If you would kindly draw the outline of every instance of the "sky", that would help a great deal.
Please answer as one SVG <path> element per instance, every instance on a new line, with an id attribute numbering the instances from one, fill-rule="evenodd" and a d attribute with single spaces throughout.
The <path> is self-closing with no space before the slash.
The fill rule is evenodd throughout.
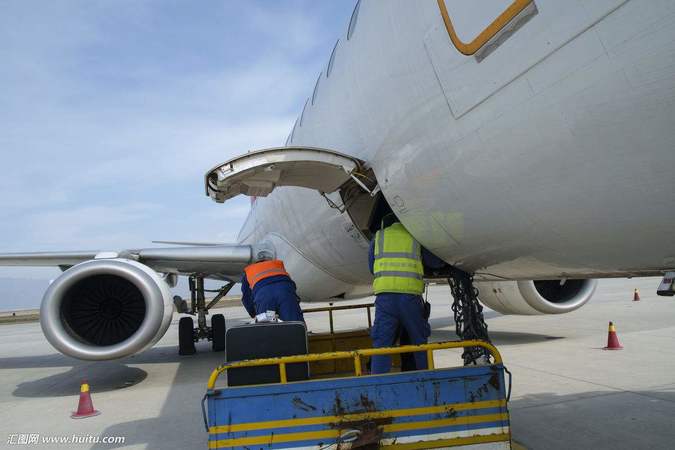
<path id="1" fill-rule="evenodd" d="M 135 248 L 151 246 L 151 240 L 234 241 L 250 206 L 246 196 L 218 205 L 204 195 L 203 176 L 213 166 L 245 151 L 283 144 L 320 71 L 325 67 L 336 40 L 344 33 L 356 0 L 180 1 L 156 0 L 76 1 L 0 0 L 0 168 L 0 252 L 44 251 Z M 0 278 L 50 279 L 59 274 L 57 269 L 0 268 Z M 0 282 L 0 300 L 11 294 L 5 283 Z"/>

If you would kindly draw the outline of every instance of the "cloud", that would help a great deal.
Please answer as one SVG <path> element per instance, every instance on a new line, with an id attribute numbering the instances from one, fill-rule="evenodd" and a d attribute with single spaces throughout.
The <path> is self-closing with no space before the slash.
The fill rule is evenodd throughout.
<path id="1" fill-rule="evenodd" d="M 253 2 L 208 2 L 195 5 L 184 2 L 103 1 L 46 2 L 35 12 L 35 3 L 19 1 L 4 2 L 0 23 L 0 84 L 0 162 L 5 170 L 0 178 L 0 252 L 91 248 L 112 249 L 143 246 L 153 239 L 233 241 L 248 212 L 249 199 L 239 198 L 219 205 L 204 196 L 203 175 L 213 166 L 247 150 L 283 144 L 338 36 L 343 32 L 354 3 L 326 1 Z M 0 269 L 0 276 L 27 275 L 25 269 Z"/>
<path id="2" fill-rule="evenodd" d="M 91 205 L 60 210 L 39 211 L 28 215 L 27 225 L 22 232 L 24 239 L 37 244 L 42 248 L 55 248 L 64 242 L 76 242 L 77 247 L 89 249 L 115 249 L 115 245 L 121 240 L 126 240 L 133 246 L 133 238 L 138 233 L 133 229 L 149 217 L 166 214 L 163 206 L 145 203 L 133 203 L 113 206 Z"/>

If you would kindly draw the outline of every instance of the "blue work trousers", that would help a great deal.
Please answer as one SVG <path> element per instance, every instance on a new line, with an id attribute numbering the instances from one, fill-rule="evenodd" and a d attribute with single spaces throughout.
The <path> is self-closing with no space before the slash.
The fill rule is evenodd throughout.
<path id="1" fill-rule="evenodd" d="M 409 338 L 409 343 L 413 345 L 425 344 L 430 334 L 430 325 L 425 317 L 424 304 L 422 297 L 418 295 L 390 293 L 384 293 L 376 296 L 376 307 L 374 324 L 371 333 L 374 348 L 389 347 L 394 346 L 401 328 L 405 330 Z M 389 373 L 391 366 L 391 355 L 374 355 L 371 360 L 371 374 Z M 427 357 L 426 352 L 417 352 L 414 354 L 416 370 L 422 370 L 427 368 Z"/>
<path id="2" fill-rule="evenodd" d="M 260 314 L 269 310 L 276 312 L 282 321 L 305 321 L 298 301 L 294 283 L 289 279 L 259 286 L 257 284 L 253 291 L 256 314 Z"/>

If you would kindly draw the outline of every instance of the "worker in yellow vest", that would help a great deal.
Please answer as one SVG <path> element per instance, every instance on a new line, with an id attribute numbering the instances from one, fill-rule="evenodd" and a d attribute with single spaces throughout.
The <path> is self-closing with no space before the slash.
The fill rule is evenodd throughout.
<path id="1" fill-rule="evenodd" d="M 375 319 L 371 334 L 374 348 L 393 346 L 401 330 L 407 334 L 410 344 L 418 345 L 426 343 L 430 333 L 430 328 L 422 294 L 425 288 L 423 259 L 433 266 L 443 263 L 434 255 L 426 251 L 398 221 L 391 214 L 383 219 L 383 225 L 371 242 L 369 258 L 371 272 L 374 276 L 373 289 L 376 296 L 376 306 Z M 372 356 L 371 369 L 372 374 L 389 372 L 391 365 L 391 357 L 386 355 Z M 414 354 L 416 370 L 427 369 L 426 354 L 422 351 Z M 393 222 L 385 228 L 386 221 Z"/>

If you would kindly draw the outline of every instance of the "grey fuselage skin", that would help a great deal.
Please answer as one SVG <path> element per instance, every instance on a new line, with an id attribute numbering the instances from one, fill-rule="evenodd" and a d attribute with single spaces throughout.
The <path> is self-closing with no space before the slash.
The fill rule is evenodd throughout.
<path id="1" fill-rule="evenodd" d="M 296 123 L 286 145 L 323 147 L 359 158 L 371 166 L 384 197 L 407 229 L 427 248 L 446 261 L 483 279 L 525 280 L 653 275 L 675 266 L 675 1 L 613 0 L 598 2 L 536 0 L 536 14 L 482 58 L 462 55 L 451 42 L 435 0 L 361 1 Z M 367 264 L 368 239 L 353 226 L 350 216 L 331 207 L 315 190 L 285 186 L 256 201 L 238 239 L 242 243 L 272 241 L 306 300 L 320 299 L 343 294 L 348 297 L 367 292 L 371 279 Z M 447 7 L 467 42 L 495 17 L 511 2 L 491 0 L 479 10 Z"/>

